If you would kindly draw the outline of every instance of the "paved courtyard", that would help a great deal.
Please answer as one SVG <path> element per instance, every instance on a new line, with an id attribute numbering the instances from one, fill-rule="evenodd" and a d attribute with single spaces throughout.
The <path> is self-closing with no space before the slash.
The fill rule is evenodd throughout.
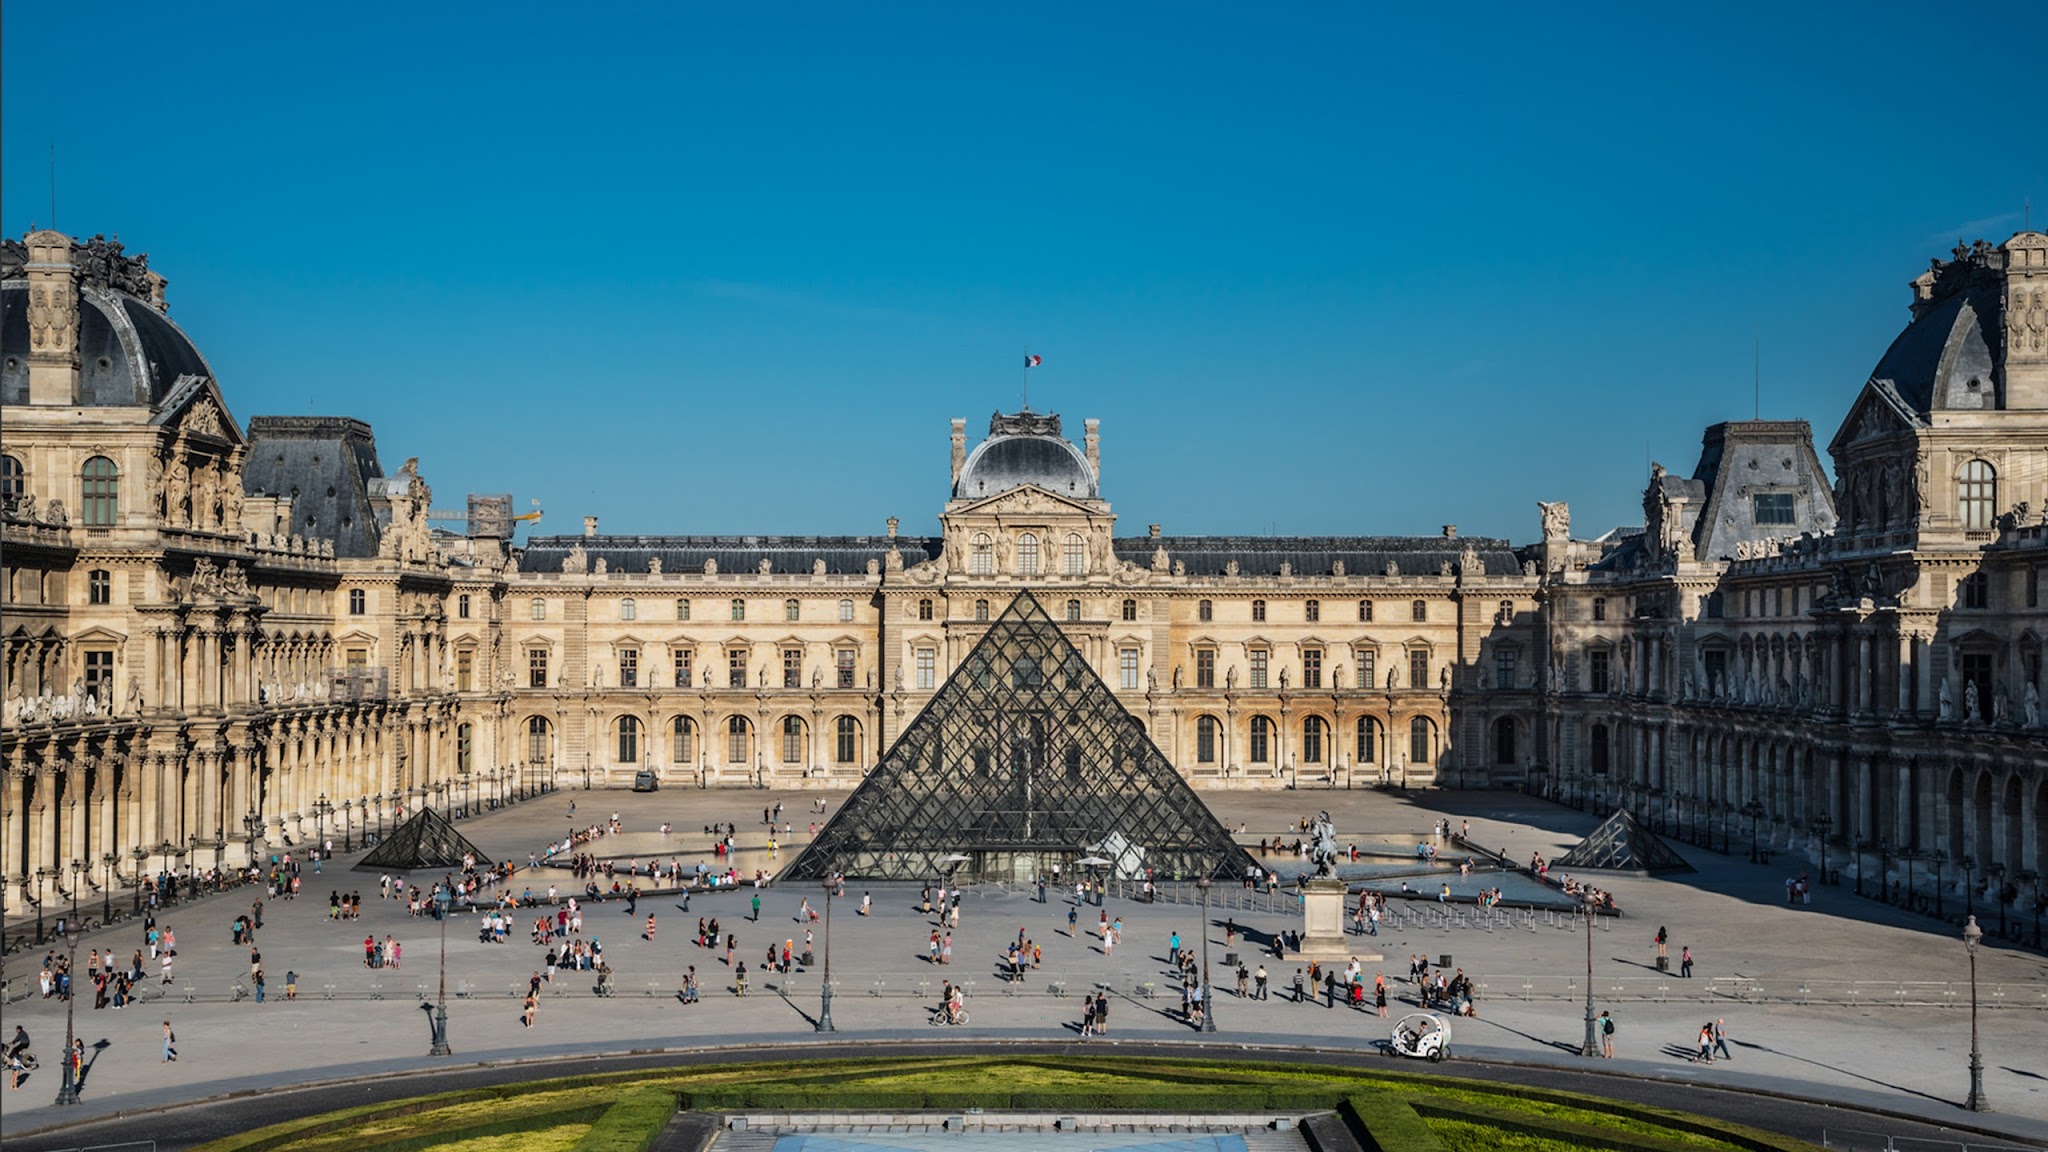
<path id="1" fill-rule="evenodd" d="M 1603 877 L 1625 913 L 1593 932 L 1594 1001 L 1617 1018 L 1615 1072 L 1794 1093 L 1953 1123 L 1976 1120 L 2020 1136 L 2040 1131 L 2048 1110 L 2048 963 L 2038 954 L 1987 945 L 1979 957 L 1986 1081 L 1995 1112 L 1979 1119 L 1962 1112 L 1969 1034 L 1967 958 L 1949 926 L 1823 887 L 1808 907 L 1783 904 L 1784 861 L 1764 866 L 1674 843 L 1698 870 L 1672 878 Z M 159 917 L 178 933 L 177 984 L 122 1012 L 76 1006 L 90 1058 L 80 1107 L 55 1109 L 56 1072 L 46 1070 L 5 1100 L 4 1134 L 239 1091 L 433 1067 L 420 997 L 436 984 L 437 925 L 376 897 L 376 875 L 348 871 L 345 859 L 307 876 L 300 899 L 267 901 L 260 944 L 271 981 L 268 1003 L 230 997 L 250 958 L 228 935 L 253 892 L 205 898 Z M 1197 946 L 1200 909 L 1111 898 L 1105 911 L 1124 920 L 1124 940 L 1105 956 L 1093 906 L 1077 910 L 1080 933 L 1068 935 L 1069 898 L 1056 891 L 1044 905 L 1026 888 L 969 889 L 950 968 L 925 961 L 932 921 L 916 908 L 916 886 L 854 884 L 832 915 L 833 1016 L 841 1040 L 1075 1038 L 1079 999 L 1052 995 L 1051 986 L 1112 988 L 1111 1041 L 1190 1039 L 1165 962 L 1171 933 Z M 821 899 L 808 887 L 765 889 L 759 923 L 748 920 L 749 890 L 695 896 L 686 914 L 673 897 L 591 907 L 584 925 L 616 972 L 617 997 L 597 998 L 590 973 L 561 973 L 543 995 L 536 1026 L 522 1025 L 518 997 L 545 950 L 528 943 L 528 914 L 505 945 L 480 944 L 467 916 L 448 924 L 448 982 L 455 1063 L 643 1050 L 814 1041 L 819 973 L 801 972 L 784 998 L 780 978 L 754 971 L 769 944 L 804 940 L 799 901 Z M 1427 901 L 1405 906 L 1375 942 L 1396 997 L 1405 1002 L 1408 955 L 1448 956 L 1481 984 L 1480 1017 L 1455 1022 L 1455 1049 L 1468 1057 L 1580 1066 L 1586 933 L 1570 918 L 1448 922 Z M 784 839 L 779 865 L 804 841 L 815 793 L 565 792 L 462 823 L 462 831 L 491 853 L 520 861 L 571 829 L 619 812 L 627 833 L 595 850 L 645 860 L 663 820 L 676 827 L 661 856 L 711 861 L 704 824 L 737 822 L 743 872 L 767 866 L 761 808 L 780 799 L 796 835 Z M 1216 814 L 1250 837 L 1293 835 L 1296 819 L 1328 807 L 1344 840 L 1423 838 L 1438 817 L 1471 821 L 1472 838 L 1516 858 L 1559 855 L 1597 823 L 1592 817 L 1516 795 L 1493 793 L 1213 793 Z M 1246 941 L 1300 921 L 1285 905 L 1219 886 L 1207 935 L 1220 989 L 1217 1038 L 1271 1047 L 1372 1047 L 1387 1031 L 1371 1014 L 1285 999 L 1293 968 L 1267 958 L 1275 995 L 1264 1003 L 1237 1000 L 1221 967 L 1225 952 L 1254 953 Z M 32 995 L 5 1005 L 4 1030 L 23 1023 L 50 1069 L 64 1039 L 64 1005 Z M 694 945 L 697 916 L 716 916 L 753 974 L 751 997 L 735 998 L 722 953 Z M 1021 931 L 1043 950 L 1043 967 L 1013 993 L 997 976 L 999 952 Z M 927 1028 L 927 1008 L 946 978 L 971 982 L 969 1027 Z M 1707 1067 L 1686 1059 L 1701 1022 L 1725 1016 L 1735 1056 Z M 1653 936 L 1660 924 L 1698 960 L 1692 980 L 1655 973 Z M 372 971 L 361 960 L 364 934 L 403 942 L 403 968 Z M 336 887 L 364 892 L 363 921 L 329 923 L 326 894 Z M 127 955 L 141 942 L 139 922 L 126 921 L 81 942 Z M 689 964 L 704 983 L 703 1003 L 684 1006 L 674 995 Z M 39 950 L 7 957 L 17 991 L 41 963 Z M 161 1020 L 177 1029 L 181 1061 L 159 1063 Z M 286 970 L 299 973 L 297 1002 L 282 1001 Z M 854 915 L 863 891 L 873 892 L 873 915 Z M 648 912 L 659 917 L 655 941 L 641 938 Z M 1225 944 L 1226 919 L 1248 934 Z"/>

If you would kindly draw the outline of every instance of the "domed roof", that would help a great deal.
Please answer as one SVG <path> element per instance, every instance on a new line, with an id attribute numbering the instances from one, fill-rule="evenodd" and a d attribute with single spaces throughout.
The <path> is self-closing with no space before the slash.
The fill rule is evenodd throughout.
<path id="1" fill-rule="evenodd" d="M 163 280 L 147 270 L 146 257 L 123 256 L 117 243 L 96 238 L 77 245 L 77 326 L 79 373 L 75 405 L 83 407 L 160 406 L 184 376 L 213 377 L 209 365 L 185 333 L 146 295 L 154 284 L 159 292 Z M 0 402 L 10 405 L 29 403 L 29 293 L 21 244 L 10 239 L 0 257 Z"/>
<path id="2" fill-rule="evenodd" d="M 991 434 L 967 457 L 953 491 L 955 499 L 978 499 L 1029 484 L 1055 494 L 1078 499 L 1099 498 L 1096 474 L 1081 451 L 1060 435 L 1058 417 L 1025 413 L 995 416 L 991 423 Z"/>

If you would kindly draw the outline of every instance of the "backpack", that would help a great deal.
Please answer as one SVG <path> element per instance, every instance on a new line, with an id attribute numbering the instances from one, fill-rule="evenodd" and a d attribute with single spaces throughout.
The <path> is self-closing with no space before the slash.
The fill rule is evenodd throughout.
<path id="1" fill-rule="evenodd" d="M 1605 1017 L 1603 1020 L 1603 1031 L 1605 1035 L 1613 1035 L 1615 1030 L 1613 1021 L 1611 1017 Z"/>

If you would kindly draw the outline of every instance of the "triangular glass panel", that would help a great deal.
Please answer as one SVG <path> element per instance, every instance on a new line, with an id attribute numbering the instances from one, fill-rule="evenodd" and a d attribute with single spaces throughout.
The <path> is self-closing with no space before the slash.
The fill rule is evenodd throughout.
<path id="1" fill-rule="evenodd" d="M 1552 868 L 1570 868 L 1639 871 L 1692 870 L 1685 860 L 1625 809 L 1619 809 L 1578 845 L 1552 863 Z"/>
<path id="2" fill-rule="evenodd" d="M 1060 866 L 1068 877 L 1090 868 L 1125 877 L 1240 879 L 1254 863 L 1150 739 L 1142 723 L 1121 705 L 1034 597 L 1026 590 L 1018 595 L 782 877 L 817 880 L 838 872 L 855 879 L 927 880 L 955 876 L 1024 881 Z"/>
<path id="3" fill-rule="evenodd" d="M 410 819 L 395 829 L 351 869 L 358 871 L 397 871 L 462 869 L 466 857 L 479 863 L 488 862 L 489 858 L 433 809 L 423 807 Z"/>

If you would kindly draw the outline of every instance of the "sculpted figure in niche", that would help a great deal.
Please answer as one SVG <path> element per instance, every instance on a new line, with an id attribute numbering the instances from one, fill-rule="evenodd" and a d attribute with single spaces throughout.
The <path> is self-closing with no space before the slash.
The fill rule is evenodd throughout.
<path id="1" fill-rule="evenodd" d="M 1012 544 L 1007 534 L 997 534 L 995 541 L 997 563 L 1000 569 L 1007 572 L 1010 566 L 1012 558 Z"/>
<path id="2" fill-rule="evenodd" d="M 55 527 L 64 527 L 68 525 L 68 514 L 61 500 L 53 499 L 48 502 L 44 515 L 44 522 Z"/>
<path id="3" fill-rule="evenodd" d="M 1976 681 L 1966 681 L 1964 699 L 1964 716 L 1966 723 L 1981 723 L 1980 700 Z"/>
<path id="4" fill-rule="evenodd" d="M 175 458 L 169 472 L 167 495 L 166 519 L 174 524 L 185 525 L 191 523 L 190 508 L 191 471 L 181 456 Z"/>
<path id="5" fill-rule="evenodd" d="M 2037 686 L 2030 682 L 2025 686 L 2022 704 L 2023 725 L 2030 730 L 2040 726 L 2040 701 Z"/>
<path id="6" fill-rule="evenodd" d="M 1386 688 L 1390 691 L 1395 690 L 1398 686 L 1398 665 L 1390 663 L 1387 671 Z"/>

